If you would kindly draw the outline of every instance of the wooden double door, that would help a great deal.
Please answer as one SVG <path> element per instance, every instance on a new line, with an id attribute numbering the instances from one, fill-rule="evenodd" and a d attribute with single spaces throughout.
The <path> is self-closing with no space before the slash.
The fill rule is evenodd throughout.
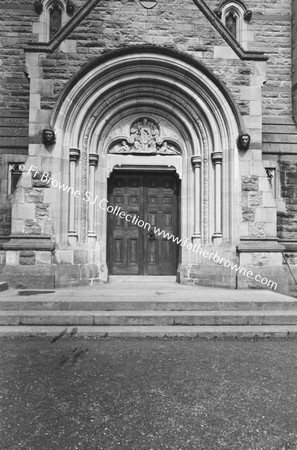
<path id="1" fill-rule="evenodd" d="M 169 173 L 132 173 L 114 172 L 109 181 L 108 195 L 109 205 L 113 207 L 114 213 L 108 211 L 108 234 L 107 249 L 109 273 L 117 275 L 171 275 L 176 274 L 178 257 L 178 245 L 165 237 L 165 232 L 178 237 L 179 182 L 175 174 Z M 124 211 L 125 217 L 120 218 L 119 211 Z M 161 234 L 155 232 L 156 228 L 160 230 Z"/>

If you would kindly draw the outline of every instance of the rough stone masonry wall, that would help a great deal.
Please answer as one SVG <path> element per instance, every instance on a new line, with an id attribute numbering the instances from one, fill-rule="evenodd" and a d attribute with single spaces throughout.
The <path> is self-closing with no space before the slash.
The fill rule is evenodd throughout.
<path id="1" fill-rule="evenodd" d="M 32 36 L 32 24 L 39 19 L 35 12 L 32 0 L 18 0 L 14 2 L 2 0 L 0 4 L 0 38 L 1 42 L 0 55 L 0 71 L 1 75 L 0 80 L 0 108 L 6 108 L 22 110 L 28 110 L 29 106 L 29 83 L 24 73 L 25 65 L 25 56 L 23 46 L 28 43 L 37 41 L 36 36 Z"/>
<path id="2" fill-rule="evenodd" d="M 292 16 L 293 14 L 292 21 L 292 50 L 293 70 L 292 80 L 293 86 L 293 117 L 296 124 L 297 124 L 297 2 L 293 0 L 292 3 Z"/>
<path id="3" fill-rule="evenodd" d="M 167 0 L 159 0 L 157 7 L 151 10 L 144 9 L 137 0 L 102 0 L 99 4 L 69 36 L 67 42 L 53 53 L 40 55 L 44 78 L 47 84 L 42 95 L 41 102 L 42 108 L 50 111 L 66 83 L 80 68 L 91 60 L 109 51 L 136 45 L 152 45 L 169 48 L 188 54 L 201 61 L 215 73 L 221 81 L 227 85 L 237 102 L 243 116 L 251 113 L 252 102 L 242 99 L 241 86 L 249 86 L 253 63 L 231 58 L 225 42 L 199 10 L 192 0 L 172 0 L 169 8 Z M 250 50 L 264 50 L 270 58 L 267 64 L 267 82 L 263 89 L 263 115 L 290 117 L 292 113 L 291 90 L 291 0 L 246 1 L 246 6 L 254 12 L 249 27 L 255 37 L 249 44 Z M 29 84 L 24 74 L 25 57 L 22 45 L 39 40 L 37 34 L 32 34 L 32 25 L 38 23 L 39 18 L 34 9 L 34 0 L 17 0 L 13 3 L 5 0 L 0 3 L 2 25 L 0 38 L 2 43 L 1 54 L 1 92 L 0 108 L 8 108 L 18 110 L 28 110 L 29 98 Z M 220 4 L 215 0 L 207 0 L 208 5 L 212 10 Z M 83 5 L 85 0 L 75 0 L 76 9 Z M 287 195 L 284 186 L 283 195 Z M 37 136 L 31 138 L 37 140 Z M 249 215 L 248 209 L 245 214 Z"/>
<path id="4" fill-rule="evenodd" d="M 290 155 L 282 155 L 280 158 L 279 163 L 281 191 L 281 196 L 284 202 L 280 204 L 278 212 L 278 235 L 281 239 L 290 240 L 297 240 L 297 158 L 296 154 Z M 297 2 L 293 0 L 292 5 L 292 61 L 293 65 L 292 76 L 292 115 L 295 122 L 297 125 Z M 293 254 L 289 258 L 291 264 L 297 265 L 297 256 Z M 295 137 L 297 134 L 295 131 Z"/>
<path id="5" fill-rule="evenodd" d="M 6 1 L 2 0 L 0 4 L 0 40 L 1 44 L 0 51 L 0 181 L 1 185 L 0 194 L 0 236 L 8 236 L 11 232 L 11 204 L 13 199 L 8 190 L 8 162 L 22 162 L 27 158 L 20 156 L 27 153 L 29 107 L 29 81 L 25 75 L 25 57 L 23 44 L 37 40 L 32 34 L 32 23 L 38 19 L 35 13 L 32 0 Z"/>
<path id="6" fill-rule="evenodd" d="M 239 85 L 246 85 L 251 68 L 251 63 L 221 58 L 217 53 L 218 58 L 213 59 L 215 46 L 225 46 L 226 44 L 201 13 L 192 0 L 172 0 L 169 7 L 167 1 L 163 0 L 152 10 L 146 10 L 140 5 L 138 0 L 102 0 L 99 4 L 72 33 L 69 38 L 73 42 L 68 48 L 72 51 L 56 51 L 52 54 L 43 56 L 44 73 L 45 77 L 53 80 L 52 95 L 44 97 L 42 102 L 43 108 L 52 108 L 55 100 L 67 81 L 86 63 L 108 51 L 133 45 L 153 45 L 172 48 L 191 55 L 202 61 L 218 75 L 221 80 L 231 89 L 243 114 L 249 113 L 247 104 L 240 100 Z M 250 50 L 264 50 L 270 57 L 268 64 L 268 80 L 263 91 L 264 96 L 263 115 L 291 115 L 291 57 L 290 52 L 291 40 L 290 36 L 291 0 L 246 1 L 246 6 L 254 12 L 249 28 L 254 34 L 254 42 L 250 42 Z M 11 108 L 24 109 L 28 108 L 28 83 L 23 72 L 25 57 L 22 48 L 25 43 L 38 41 L 38 36 L 32 33 L 32 24 L 39 20 L 34 8 L 34 0 L 17 0 L 13 2 L 3 0 L 0 7 L 2 25 L 0 37 L 2 42 L 1 55 L 1 92 L 0 108 Z M 215 0 L 208 0 L 207 4 L 212 10 L 220 3 Z M 82 0 L 75 0 L 76 9 L 86 2 Z"/>
<path id="7" fill-rule="evenodd" d="M 284 201 L 284 207 L 278 211 L 278 234 L 279 238 L 289 240 L 297 240 L 297 168 L 296 155 L 290 156 L 283 156 L 280 161 L 281 191 L 281 196 Z"/>
<path id="8" fill-rule="evenodd" d="M 254 34 L 254 41 L 250 43 L 250 49 L 264 51 L 269 57 L 267 64 L 267 81 L 263 89 L 263 116 L 286 117 L 289 119 L 292 115 L 292 82 L 291 78 L 292 70 L 291 47 L 291 4 L 296 4 L 296 0 L 264 0 L 260 1 L 252 0 L 248 0 L 246 4 L 253 12 L 251 23 L 251 27 Z"/>
<path id="9" fill-rule="evenodd" d="M 188 54 L 201 61 L 215 73 L 228 87 L 237 101 L 241 114 L 250 114 L 248 102 L 241 99 L 240 86 L 248 85 L 253 64 L 226 57 L 226 43 L 199 10 L 192 0 L 172 0 L 168 8 L 168 2 L 161 0 L 153 10 L 145 10 L 137 0 L 103 0 L 69 36 L 69 53 L 56 52 L 43 57 L 44 77 L 53 81 L 52 94 L 42 96 L 42 108 L 52 108 L 57 97 L 71 76 L 75 74 L 84 64 L 108 51 L 135 45 L 152 45 L 174 49 Z M 250 42 L 250 50 L 265 50 L 271 56 L 268 65 L 268 81 L 264 89 L 263 115 L 291 115 L 290 5 L 290 0 L 247 2 L 247 6 L 253 10 L 253 18 L 249 26 L 254 35 L 254 42 Z M 210 0 L 206 3 L 213 10 L 220 2 Z"/>

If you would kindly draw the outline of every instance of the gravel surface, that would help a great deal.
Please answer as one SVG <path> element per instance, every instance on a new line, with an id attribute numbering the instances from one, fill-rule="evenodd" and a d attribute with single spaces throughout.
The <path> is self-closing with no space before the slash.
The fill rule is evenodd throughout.
<path id="1" fill-rule="evenodd" d="M 297 450 L 297 410 L 296 406 L 297 386 L 297 340 L 230 340 L 164 339 L 85 339 L 64 335 L 54 342 L 47 338 L 29 338 L 1 339 L 0 386 L 1 413 L 0 420 L 0 450 L 62 450 L 66 449 L 105 450 L 159 450 L 163 449 L 178 450 L 191 449 L 200 450 Z"/>

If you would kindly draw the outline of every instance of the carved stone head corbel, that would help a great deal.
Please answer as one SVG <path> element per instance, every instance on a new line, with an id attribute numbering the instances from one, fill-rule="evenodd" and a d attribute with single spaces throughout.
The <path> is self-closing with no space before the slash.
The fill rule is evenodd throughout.
<path id="1" fill-rule="evenodd" d="M 42 134 L 42 143 L 46 146 L 54 145 L 56 142 L 56 138 L 55 133 L 53 129 L 48 127 L 48 128 L 43 129 Z"/>
<path id="2" fill-rule="evenodd" d="M 249 134 L 245 132 L 241 132 L 237 140 L 237 146 L 239 150 L 247 151 L 248 150 L 250 145 L 250 141 L 251 139 Z"/>
<path id="3" fill-rule="evenodd" d="M 244 14 L 244 19 L 245 21 L 250 22 L 252 17 L 252 11 L 250 10 L 246 10 Z"/>
<path id="4" fill-rule="evenodd" d="M 75 7 L 74 3 L 70 0 L 67 0 L 66 6 L 66 10 L 68 15 L 71 16 L 74 14 Z"/>
<path id="5" fill-rule="evenodd" d="M 41 0 L 35 0 L 34 5 L 35 12 L 39 15 L 42 13 L 43 9 L 43 4 Z"/>

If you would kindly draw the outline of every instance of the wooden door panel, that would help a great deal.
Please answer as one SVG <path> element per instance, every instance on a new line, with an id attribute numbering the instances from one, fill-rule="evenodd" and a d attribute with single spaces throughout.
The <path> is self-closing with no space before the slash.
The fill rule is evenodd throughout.
<path id="1" fill-rule="evenodd" d="M 135 226 L 123 218 L 112 214 L 108 214 L 108 258 L 110 274 L 140 274 L 142 269 L 142 261 L 140 257 L 140 249 L 143 239 L 140 228 Z M 141 200 L 143 195 L 142 176 L 126 176 L 122 175 L 113 177 L 110 181 L 109 192 L 109 202 L 113 207 L 120 206 L 122 211 L 129 212 L 132 216 L 140 214 L 143 206 Z"/>
<path id="2" fill-rule="evenodd" d="M 155 234 L 151 235 L 148 230 L 140 227 L 136 224 L 108 213 L 108 256 L 110 274 L 133 274 L 164 275 L 175 274 L 177 266 L 177 245 L 161 236 Z M 127 214 L 138 217 L 151 225 L 151 230 L 155 227 L 178 237 L 177 217 L 178 209 L 178 197 L 177 182 L 173 175 L 153 174 L 123 174 L 114 175 L 110 181 L 109 190 L 109 203 L 114 207 L 118 205 Z"/>
<path id="3" fill-rule="evenodd" d="M 145 184 L 146 188 L 146 193 L 145 203 L 147 203 L 147 221 L 153 226 L 171 234 L 177 237 L 177 208 L 176 181 L 173 176 L 163 175 L 148 176 Z M 177 251 L 176 244 L 168 240 L 161 235 L 155 235 L 155 241 L 147 240 L 147 253 L 148 257 L 147 262 L 147 275 L 167 275 L 176 273 Z"/>
<path id="4" fill-rule="evenodd" d="M 123 249 L 124 243 L 124 239 L 120 238 L 120 239 L 115 238 L 114 241 L 114 262 L 119 264 L 123 264 L 123 256 L 124 252 Z"/>
<path id="5" fill-rule="evenodd" d="M 138 265 L 138 256 L 139 252 L 138 243 L 138 239 L 129 239 L 128 242 L 128 250 L 127 254 L 128 258 L 128 264 L 129 266 L 134 265 Z"/>

